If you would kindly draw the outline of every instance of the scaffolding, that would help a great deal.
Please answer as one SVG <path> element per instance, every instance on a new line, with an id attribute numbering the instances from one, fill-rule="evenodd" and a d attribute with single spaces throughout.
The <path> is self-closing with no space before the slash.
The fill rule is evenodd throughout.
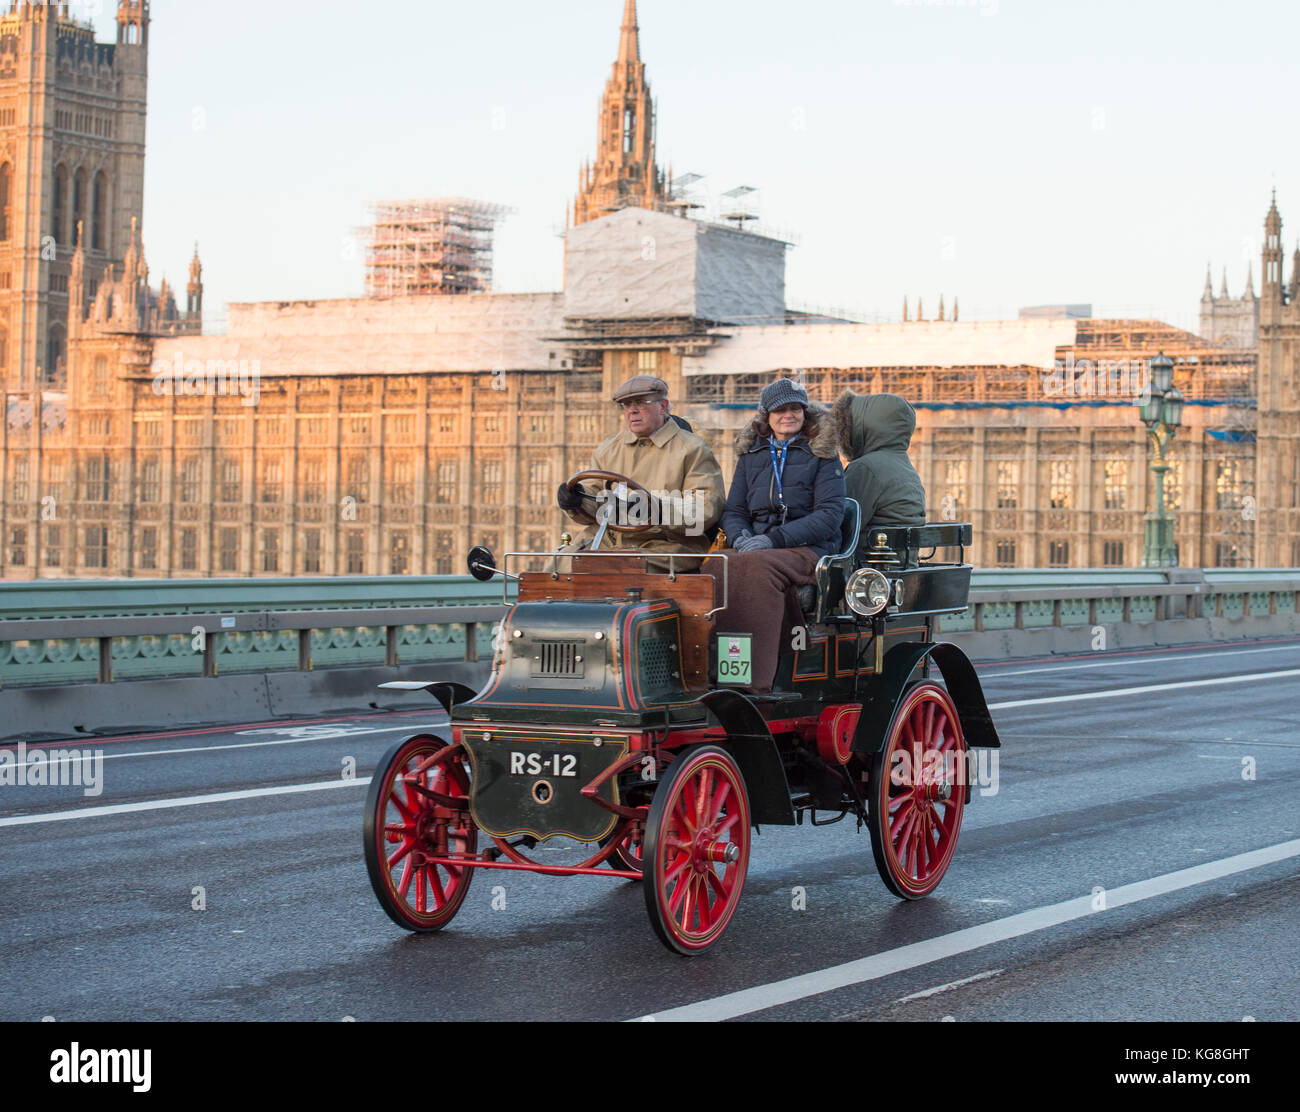
<path id="1" fill-rule="evenodd" d="M 515 210 L 504 206 L 462 198 L 443 198 L 376 202 L 369 206 L 374 222 L 360 233 L 366 244 L 366 293 L 371 298 L 430 296 L 491 292 L 493 276 L 493 247 L 496 226 Z"/>

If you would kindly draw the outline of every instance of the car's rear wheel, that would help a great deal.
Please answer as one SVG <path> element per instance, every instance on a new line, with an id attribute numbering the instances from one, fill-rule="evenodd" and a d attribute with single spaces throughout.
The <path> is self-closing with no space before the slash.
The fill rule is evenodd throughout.
<path id="1" fill-rule="evenodd" d="M 918 683 L 906 693 L 894 717 L 884 749 L 870 760 L 867 790 L 869 828 L 875 860 L 882 879 L 891 892 L 906 900 L 918 900 L 932 893 L 942 881 L 956 849 L 964 811 L 966 775 L 966 748 L 959 718 L 948 692 L 933 683 Z"/>

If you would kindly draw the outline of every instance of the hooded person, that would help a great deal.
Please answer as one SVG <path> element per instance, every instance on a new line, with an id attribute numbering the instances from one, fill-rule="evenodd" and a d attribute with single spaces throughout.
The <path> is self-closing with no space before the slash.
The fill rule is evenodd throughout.
<path id="1" fill-rule="evenodd" d="M 796 588 L 814 584 L 817 560 L 838 550 L 845 509 L 845 484 L 830 410 L 811 402 L 803 387 L 783 379 L 763 390 L 758 416 L 737 440 L 738 464 L 721 522 L 728 539 L 727 609 L 718 616 L 716 628 L 722 633 L 752 633 L 752 690 L 761 694 L 772 690 L 781 648 L 791 628 L 804 622 Z"/>
<path id="2" fill-rule="evenodd" d="M 892 394 L 859 395 L 847 390 L 835 404 L 833 412 L 840 439 L 840 452 L 850 461 L 844 477 L 848 496 L 858 501 L 862 515 L 863 558 L 870 528 L 919 526 L 926 523 L 926 498 L 923 483 L 907 454 L 917 425 L 915 409 L 903 398 Z"/>

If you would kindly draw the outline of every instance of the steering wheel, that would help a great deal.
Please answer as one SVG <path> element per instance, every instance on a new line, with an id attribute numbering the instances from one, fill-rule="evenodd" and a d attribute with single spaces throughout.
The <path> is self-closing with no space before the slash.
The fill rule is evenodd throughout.
<path id="1" fill-rule="evenodd" d="M 589 480 L 604 481 L 607 490 L 617 483 L 624 484 L 628 490 L 644 493 L 648 499 L 654 498 L 649 490 L 631 478 L 611 472 L 595 470 L 579 472 L 571 477 L 564 485 L 573 493 L 582 493 L 587 500 L 595 502 L 595 498 L 581 489 L 581 483 Z M 636 525 L 618 524 L 617 514 L 611 516 L 608 525 L 610 531 L 627 534 L 643 534 L 655 528 L 654 524 Z M 596 517 L 585 505 L 581 508 L 570 511 L 588 524 L 598 524 Z"/>

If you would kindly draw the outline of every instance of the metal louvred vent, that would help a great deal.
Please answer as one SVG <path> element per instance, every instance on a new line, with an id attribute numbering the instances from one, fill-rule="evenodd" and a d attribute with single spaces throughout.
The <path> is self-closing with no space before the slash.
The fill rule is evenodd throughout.
<path id="1" fill-rule="evenodd" d="M 548 642 L 538 645 L 538 654 L 534 661 L 533 675 L 537 676 L 550 677 L 573 677 L 583 675 L 584 669 L 582 656 L 583 644 L 579 642 Z"/>

